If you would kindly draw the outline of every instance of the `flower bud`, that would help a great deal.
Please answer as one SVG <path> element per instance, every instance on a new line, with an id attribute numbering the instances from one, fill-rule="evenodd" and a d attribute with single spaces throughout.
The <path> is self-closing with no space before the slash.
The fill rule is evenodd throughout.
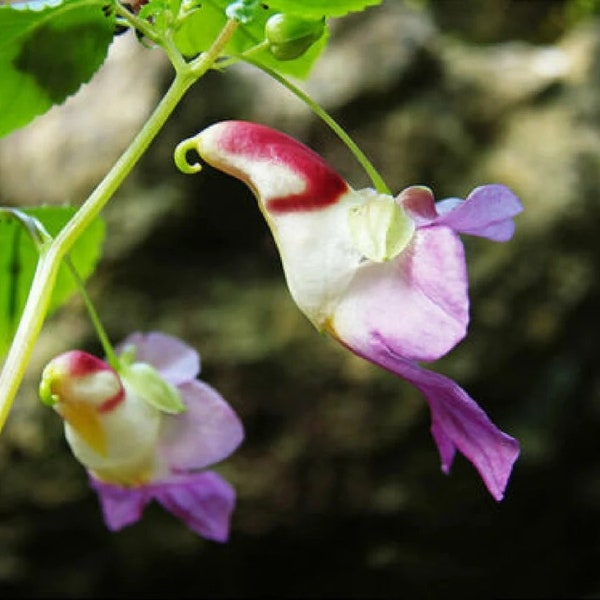
<path id="1" fill-rule="evenodd" d="M 42 402 L 54 408 L 64 421 L 66 439 L 77 459 L 98 476 L 104 479 L 128 483 L 142 480 L 153 467 L 153 457 L 159 433 L 162 416 L 160 411 L 139 392 L 147 391 L 143 384 L 143 373 L 136 379 L 131 387 L 127 386 L 121 376 L 107 363 L 85 352 L 79 351 L 70 351 L 56 357 L 44 369 L 39 389 Z M 146 387 L 157 396 L 165 390 L 171 391 L 167 383 L 162 386 L 155 380 L 160 377 L 149 366 L 151 381 Z M 132 371 L 133 365 L 129 365 L 128 370 Z"/>
<path id="2" fill-rule="evenodd" d="M 269 49 L 275 58 L 283 61 L 296 59 L 301 56 L 323 35 L 325 28 L 325 19 L 313 20 L 287 14 L 279 13 L 269 18 L 265 26 L 265 36 L 269 44 Z"/>

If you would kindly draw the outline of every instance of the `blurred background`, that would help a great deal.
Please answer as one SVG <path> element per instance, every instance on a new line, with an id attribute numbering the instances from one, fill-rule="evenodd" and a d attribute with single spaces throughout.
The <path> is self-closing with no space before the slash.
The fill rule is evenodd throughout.
<path id="1" fill-rule="evenodd" d="M 228 545 L 202 541 L 158 506 L 149 506 L 141 522 L 114 535 L 107 531 L 85 474 L 66 447 L 59 418 L 40 404 L 36 392 L 41 368 L 55 354 L 75 347 L 101 354 L 80 300 L 75 299 L 46 322 L 21 392 L 0 440 L 0 597 L 216 597 L 495 598 L 600 597 L 600 340 L 600 287 L 596 276 L 600 263 L 600 29 L 595 2 L 582 0 L 385 0 L 381 6 L 332 24 L 332 43 L 303 88 L 338 119 L 372 159 L 394 191 L 416 183 L 433 187 L 437 197 L 464 196 L 477 185 L 496 182 L 510 186 L 525 204 L 514 239 L 506 245 L 465 238 L 471 280 L 471 323 L 469 337 L 434 367 L 462 384 L 502 429 L 521 440 L 522 451 L 503 503 L 494 503 L 471 465 L 459 455 L 450 476 L 442 475 L 425 402 L 411 386 L 340 349 L 313 329 L 289 299 L 274 243 L 247 188 L 210 168 L 193 177 L 178 173 L 171 158 L 175 143 L 219 119 L 253 119 L 290 132 L 322 154 L 357 188 L 369 183 L 344 146 L 295 98 L 259 72 L 242 66 L 207 76 L 192 91 L 104 213 L 108 224 L 105 255 L 88 288 L 115 343 L 134 330 L 159 330 L 183 338 L 203 354 L 202 377 L 221 392 L 245 422 L 246 441 L 218 470 L 237 487 L 238 501 Z M 170 81 L 171 69 L 158 51 L 147 50 L 129 34 L 116 38 L 104 69 L 78 96 L 0 141 L 0 204 L 21 206 L 82 201 L 120 154 Z"/>

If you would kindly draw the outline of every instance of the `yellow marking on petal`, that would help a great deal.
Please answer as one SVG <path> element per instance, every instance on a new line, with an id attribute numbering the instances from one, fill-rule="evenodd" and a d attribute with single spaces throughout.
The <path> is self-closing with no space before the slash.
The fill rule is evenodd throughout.
<path id="1" fill-rule="evenodd" d="M 125 487 L 140 487 L 148 484 L 151 480 L 152 470 L 150 467 L 146 467 L 142 472 L 130 473 L 122 469 L 95 469 L 91 471 L 94 476 L 101 481 L 109 484 L 118 485 Z"/>
<path id="2" fill-rule="evenodd" d="M 105 482 L 126 487 L 138 487 L 146 485 L 156 478 L 159 473 L 154 456 L 147 456 L 132 463 L 102 466 L 98 466 L 91 470 L 92 474 L 98 479 Z"/>
<path id="3" fill-rule="evenodd" d="M 95 406 L 82 402 L 71 402 L 69 403 L 61 403 L 57 409 L 61 416 L 94 451 L 103 456 L 107 456 L 107 442 L 105 433 Z"/>
<path id="4" fill-rule="evenodd" d="M 339 340 L 337 333 L 334 326 L 334 316 L 330 315 L 323 320 L 319 325 L 319 329 L 320 333 L 327 334 L 334 338 L 334 339 Z"/>

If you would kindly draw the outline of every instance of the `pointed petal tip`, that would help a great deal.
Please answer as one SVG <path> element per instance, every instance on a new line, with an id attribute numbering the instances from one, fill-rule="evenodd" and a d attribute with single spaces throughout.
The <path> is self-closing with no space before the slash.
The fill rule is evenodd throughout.
<path id="1" fill-rule="evenodd" d="M 502 448 L 499 452 L 499 459 L 494 473 L 494 477 L 488 476 L 490 478 L 483 477 L 485 485 L 492 496 L 498 503 L 504 499 L 506 490 L 512 473 L 513 467 L 520 454 L 520 445 L 518 441 L 504 433 L 504 443 Z"/>
<path id="2" fill-rule="evenodd" d="M 513 466 L 519 455 L 519 442 L 499 429 L 489 418 L 480 406 L 453 380 L 441 374 L 424 368 L 415 362 L 396 353 L 381 336 L 372 336 L 367 353 L 362 349 L 352 348 L 357 354 L 391 371 L 417 387 L 425 396 L 431 412 L 431 432 L 439 451 L 442 471 L 448 473 L 458 450 L 477 470 L 490 494 L 498 501 L 502 500 L 506 488 L 510 478 Z"/>
<path id="3" fill-rule="evenodd" d="M 519 441 L 501 432 L 503 439 L 497 447 L 497 456 L 484 467 L 479 461 L 473 461 L 469 456 L 465 457 L 473 463 L 489 493 L 496 502 L 500 502 L 504 499 L 506 490 L 511 476 L 513 467 L 520 453 Z M 443 432 L 433 436 L 437 444 L 441 461 L 441 471 L 446 475 L 450 475 L 456 448 L 449 439 L 446 445 L 443 439 Z"/>

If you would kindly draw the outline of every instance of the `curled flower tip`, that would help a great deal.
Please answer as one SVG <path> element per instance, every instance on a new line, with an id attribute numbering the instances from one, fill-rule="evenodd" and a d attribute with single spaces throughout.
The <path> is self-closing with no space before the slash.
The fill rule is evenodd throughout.
<path id="1" fill-rule="evenodd" d="M 191 163 L 188 159 L 188 153 L 193 152 L 197 153 L 197 141 L 195 136 L 184 140 L 177 145 L 174 152 L 174 161 L 179 170 L 186 174 L 194 174 L 200 172 L 202 168 L 201 162 L 196 161 Z"/>

